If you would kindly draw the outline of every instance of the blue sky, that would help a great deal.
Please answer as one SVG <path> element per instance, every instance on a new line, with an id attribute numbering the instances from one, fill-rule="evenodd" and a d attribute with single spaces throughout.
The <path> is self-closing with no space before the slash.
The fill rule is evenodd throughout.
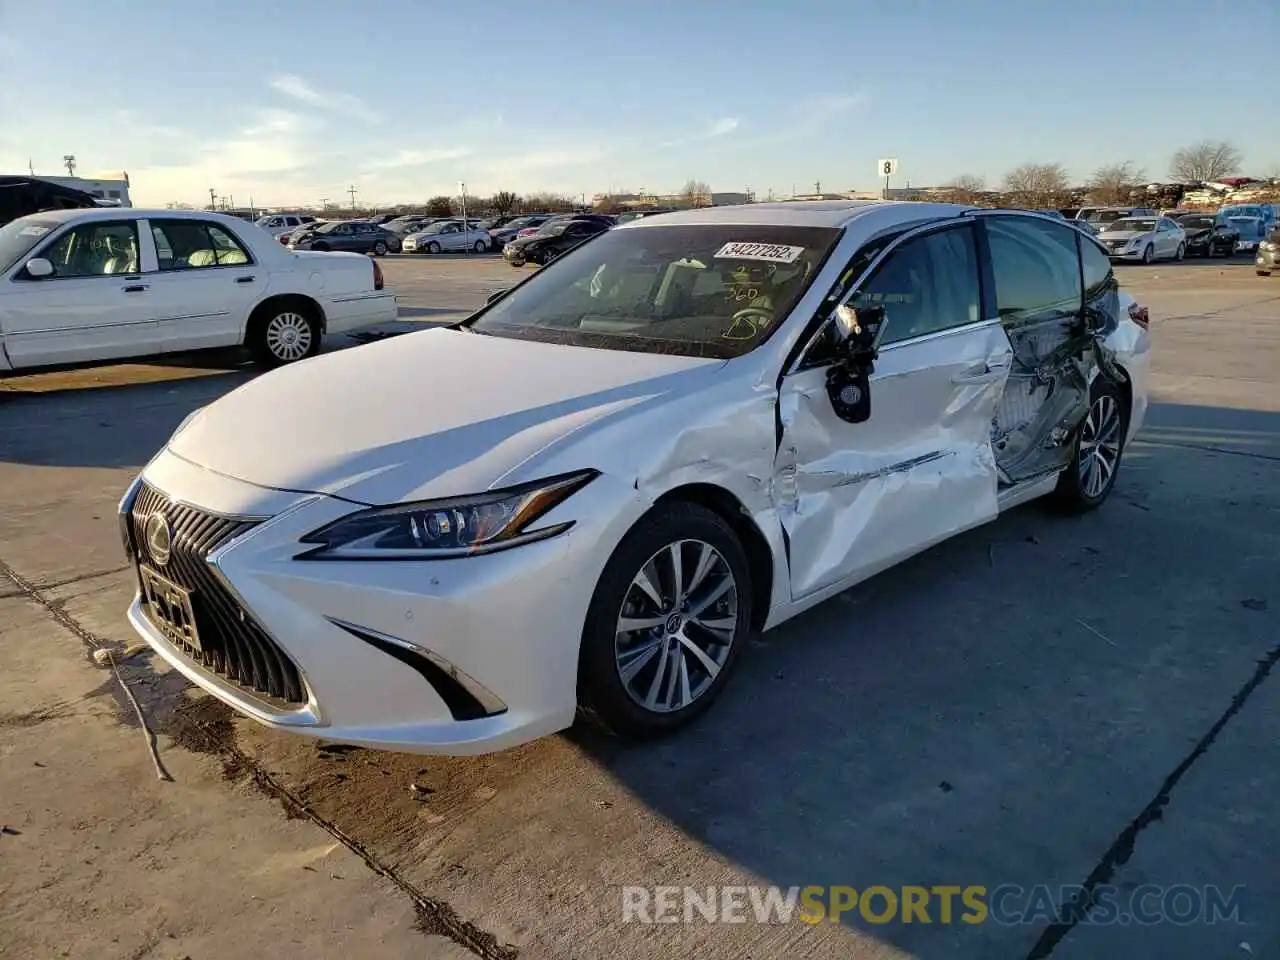
<path id="1" fill-rule="evenodd" d="M 1100 164 L 1129 160 L 1162 179 L 1175 148 L 1205 138 L 1229 139 L 1243 152 L 1248 174 L 1280 174 L 1280 129 L 1267 105 L 1280 38 L 1280 5 L 1274 0 L 1232 0 L 1229 15 L 1200 0 L 1075 0 L 1070 4 L 999 0 L 701 1 L 541 0 L 534 4 L 424 0 L 309 0 L 181 2 L 170 0 L 0 0 L 0 173 L 59 172 L 62 155 L 75 153 L 81 173 L 127 169 L 137 203 L 207 202 L 209 186 L 242 202 L 283 205 L 342 199 L 351 183 L 367 203 L 419 201 L 467 181 L 469 192 L 554 190 L 575 194 L 620 190 L 674 191 L 693 177 L 719 190 L 802 191 L 876 188 L 875 160 L 899 157 L 898 185 L 942 183 L 962 173 L 982 175 L 994 186 L 1008 169 L 1024 162 L 1061 162 L 1080 181 Z"/>

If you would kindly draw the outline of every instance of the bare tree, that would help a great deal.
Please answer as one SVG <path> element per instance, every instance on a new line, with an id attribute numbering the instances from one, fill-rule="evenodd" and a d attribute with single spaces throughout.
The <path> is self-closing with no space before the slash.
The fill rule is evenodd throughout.
<path id="1" fill-rule="evenodd" d="M 599 197 L 594 203 L 594 210 L 602 214 L 613 215 L 623 212 L 623 206 L 617 197 L 610 194 Z"/>
<path id="2" fill-rule="evenodd" d="M 1106 205 L 1119 205 L 1129 201 L 1134 190 L 1142 186 L 1146 179 L 1146 172 L 1128 161 L 1120 163 L 1105 165 L 1095 171 L 1088 182 L 1087 187 L 1093 202 Z"/>
<path id="3" fill-rule="evenodd" d="M 426 215 L 434 217 L 449 217 L 454 215 L 454 199 L 448 196 L 443 195 L 430 198 L 426 205 Z"/>
<path id="4" fill-rule="evenodd" d="M 973 204 L 978 201 L 986 186 L 985 178 L 977 175 L 967 174 L 962 174 L 951 181 L 943 187 L 944 194 L 948 202 L 963 204 Z"/>
<path id="5" fill-rule="evenodd" d="M 1178 180 L 1186 182 L 1202 182 L 1213 181 L 1236 172 L 1241 168 L 1242 155 L 1230 142 L 1206 140 L 1180 149 L 1174 153 L 1170 165 L 1171 176 Z"/>
<path id="6" fill-rule="evenodd" d="M 542 192 L 527 195 L 522 205 L 525 210 L 548 212 L 552 213 L 559 212 L 571 212 L 578 206 L 577 201 L 573 198 L 562 194 L 546 192 Z"/>
<path id="7" fill-rule="evenodd" d="M 520 202 L 519 196 L 512 191 L 501 191 L 493 195 L 488 204 L 489 208 L 499 216 L 509 215 L 516 211 Z"/>
<path id="8" fill-rule="evenodd" d="M 711 189 L 707 183 L 694 179 L 689 179 L 680 191 L 680 196 L 683 202 L 695 207 L 700 206 L 709 206 L 711 202 Z"/>
<path id="9" fill-rule="evenodd" d="M 1052 208 L 1061 205 L 1061 201 L 1071 193 L 1065 167 L 1058 163 L 1041 164 L 1026 163 L 1008 172 L 1004 178 L 1004 189 L 1018 205 L 1034 209 Z"/>

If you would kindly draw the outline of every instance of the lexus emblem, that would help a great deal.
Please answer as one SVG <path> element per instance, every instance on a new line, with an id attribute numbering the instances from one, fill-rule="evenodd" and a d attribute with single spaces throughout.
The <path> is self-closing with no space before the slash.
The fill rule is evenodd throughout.
<path id="1" fill-rule="evenodd" d="M 164 514 L 158 512 L 150 515 L 145 524 L 144 533 L 148 553 L 155 564 L 162 567 L 167 565 L 171 552 L 172 534 L 168 520 Z"/>

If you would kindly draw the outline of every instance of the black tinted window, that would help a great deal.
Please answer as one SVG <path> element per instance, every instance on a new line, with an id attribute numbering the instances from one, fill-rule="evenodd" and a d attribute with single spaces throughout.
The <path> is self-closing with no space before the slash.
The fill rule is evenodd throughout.
<path id="1" fill-rule="evenodd" d="M 1079 243 L 1083 273 L 1084 297 L 1087 302 L 1116 287 L 1110 257 L 1093 242 L 1084 237 L 1079 237 Z"/>
<path id="2" fill-rule="evenodd" d="M 885 310 L 885 330 L 881 342 L 887 344 L 975 322 L 980 319 L 980 300 L 977 258 L 972 228 L 965 226 L 923 236 L 905 243 L 891 254 L 860 289 L 851 302 L 856 307 L 882 305 Z"/>
<path id="3" fill-rule="evenodd" d="M 1081 308 L 1082 292 L 1075 231 L 1071 228 L 1046 221 L 1012 216 L 993 216 L 986 220 L 995 281 L 997 308 L 1001 319 L 1017 320 L 1075 313 Z"/>

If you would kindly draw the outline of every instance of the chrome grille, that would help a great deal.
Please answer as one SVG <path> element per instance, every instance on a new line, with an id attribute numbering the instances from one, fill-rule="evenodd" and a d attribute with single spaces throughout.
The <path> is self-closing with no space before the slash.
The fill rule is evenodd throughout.
<path id="1" fill-rule="evenodd" d="M 136 562 L 146 564 L 190 593 L 201 650 L 175 642 L 189 658 L 243 688 L 286 703 L 298 704 L 307 702 L 298 668 L 224 586 L 206 559 L 213 551 L 255 526 L 259 521 L 228 518 L 172 501 L 155 488 L 143 483 L 129 512 L 128 532 Z M 165 515 L 172 530 L 170 556 L 163 567 L 150 555 L 143 532 L 147 519 L 157 511 Z M 155 613 L 144 603 L 145 614 L 156 623 Z"/>

